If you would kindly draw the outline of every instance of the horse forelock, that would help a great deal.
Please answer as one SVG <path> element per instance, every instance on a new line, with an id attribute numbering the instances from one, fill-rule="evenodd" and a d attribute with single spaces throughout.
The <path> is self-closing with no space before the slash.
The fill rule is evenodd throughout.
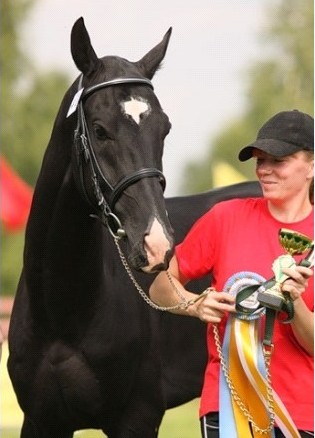
<path id="1" fill-rule="evenodd" d="M 138 78 L 142 78 L 144 77 L 137 64 L 126 59 L 118 56 L 105 56 L 100 58 L 96 69 L 91 73 L 88 76 L 84 75 L 83 78 L 83 86 L 86 87 L 94 85 L 98 83 L 112 80 L 118 78 L 126 78 L 131 77 Z"/>

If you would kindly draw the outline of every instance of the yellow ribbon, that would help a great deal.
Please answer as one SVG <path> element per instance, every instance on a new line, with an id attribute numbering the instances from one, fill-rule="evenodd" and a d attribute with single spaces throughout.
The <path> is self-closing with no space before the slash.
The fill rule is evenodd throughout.
<path id="1" fill-rule="evenodd" d="M 272 438 L 272 433 L 273 427 L 270 414 L 274 414 L 277 424 L 285 434 L 286 438 L 300 438 L 300 435 L 293 422 L 277 394 L 268 386 L 268 381 L 260 371 L 257 364 L 259 341 L 259 319 L 251 320 L 241 320 L 236 318 L 232 318 L 229 351 L 229 375 L 234 387 L 235 393 L 231 398 L 234 416 L 238 437 L 243 438 L 261 437 Z M 252 432 L 250 426 L 248 422 L 252 422 Z"/>

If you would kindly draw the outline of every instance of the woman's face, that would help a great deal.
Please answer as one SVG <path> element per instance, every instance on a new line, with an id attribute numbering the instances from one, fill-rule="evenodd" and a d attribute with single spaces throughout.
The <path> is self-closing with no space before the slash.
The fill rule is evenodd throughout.
<path id="1" fill-rule="evenodd" d="M 307 152 L 302 151 L 283 157 L 277 157 L 268 154 L 258 149 L 254 149 L 253 156 L 256 160 L 256 174 L 261 185 L 264 197 L 273 202 L 280 203 L 289 201 L 302 196 L 308 196 L 309 188 L 311 182 L 314 175 L 314 161 Z"/>

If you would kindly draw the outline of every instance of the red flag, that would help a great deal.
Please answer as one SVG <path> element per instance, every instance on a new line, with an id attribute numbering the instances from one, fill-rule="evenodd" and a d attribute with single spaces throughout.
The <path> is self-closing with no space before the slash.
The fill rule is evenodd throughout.
<path id="1" fill-rule="evenodd" d="M 1 195 L 0 214 L 1 220 L 6 230 L 11 232 L 18 231 L 26 225 L 30 209 L 33 192 L 32 188 L 17 175 L 2 156 L 0 158 L 0 167 Z"/>

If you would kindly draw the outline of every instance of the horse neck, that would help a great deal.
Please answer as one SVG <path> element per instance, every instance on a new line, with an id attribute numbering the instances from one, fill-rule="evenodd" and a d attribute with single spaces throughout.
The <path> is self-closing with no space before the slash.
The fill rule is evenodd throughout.
<path id="1" fill-rule="evenodd" d="M 104 289 L 102 253 L 102 232 L 100 224 L 89 217 L 89 212 L 75 186 L 69 164 L 61 185 L 54 199 L 42 198 L 40 192 L 42 180 L 39 181 L 37 188 L 38 195 L 35 199 L 28 227 L 25 244 L 25 271 L 26 288 L 34 321 L 40 326 L 44 336 L 66 338 L 73 342 L 83 336 L 86 326 L 91 319 L 100 289 Z M 45 181 L 45 185 L 49 185 L 49 181 Z"/>
<path id="2" fill-rule="evenodd" d="M 57 117 L 50 142 L 46 151 L 41 170 L 34 193 L 34 197 L 25 237 L 24 268 L 25 274 L 31 290 L 44 289 L 47 293 L 54 289 L 61 294 L 66 292 L 67 284 L 78 283 L 83 267 L 86 277 L 94 278 L 100 275 L 101 265 L 101 227 L 92 220 L 89 215 L 91 212 L 78 192 L 73 179 L 71 167 L 71 154 L 73 126 L 65 123 L 62 115 Z M 82 285 L 86 282 L 83 278 Z"/>

